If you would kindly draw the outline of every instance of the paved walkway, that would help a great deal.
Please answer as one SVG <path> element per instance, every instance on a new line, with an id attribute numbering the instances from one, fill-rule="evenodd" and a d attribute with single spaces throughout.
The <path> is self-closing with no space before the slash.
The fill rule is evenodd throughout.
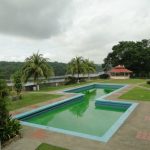
<path id="1" fill-rule="evenodd" d="M 148 102 L 143 102 L 137 101 L 140 102 L 138 106 L 121 127 L 113 136 L 107 143 L 104 143 L 86 139 L 78 137 L 62 134 L 39 129 L 25 126 L 23 127 L 24 137 L 16 142 L 14 142 L 10 145 L 4 148 L 4 150 L 35 150 L 36 147 L 43 142 L 62 147 L 67 148 L 71 150 L 150 150 L 150 103 Z M 122 94 L 126 92 L 134 87 L 134 85 L 132 85 L 127 88 L 122 90 L 115 94 L 110 95 L 112 96 L 106 97 L 109 99 L 118 99 L 119 101 L 118 97 Z M 61 100 L 61 98 L 58 98 L 54 100 Z"/>

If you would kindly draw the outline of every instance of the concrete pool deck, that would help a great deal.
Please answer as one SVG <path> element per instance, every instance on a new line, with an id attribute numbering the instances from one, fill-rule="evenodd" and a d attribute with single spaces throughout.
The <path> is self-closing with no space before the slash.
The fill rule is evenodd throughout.
<path id="1" fill-rule="evenodd" d="M 137 108 L 132 113 L 125 122 L 120 128 L 107 143 L 98 142 L 91 140 L 86 139 L 63 134 L 35 128 L 31 127 L 23 126 L 23 131 L 24 135 L 23 138 L 15 142 L 4 148 L 4 150 L 34 150 L 40 144 L 44 142 L 47 143 L 54 145 L 59 146 L 70 149 L 71 150 L 101 150 L 99 149 L 106 150 L 127 150 L 125 149 L 132 150 L 149 150 L 150 148 L 150 103 L 148 102 L 142 102 L 138 101 L 139 104 Z M 118 99 L 119 101 L 118 97 L 122 94 L 133 88 L 135 86 L 130 86 L 122 90 L 107 97 L 109 99 Z M 34 109 L 34 105 L 33 105 L 26 108 L 20 109 L 11 113 L 19 113 L 30 110 Z M 51 101 L 53 100 L 50 101 L 38 104 L 35 105 L 35 108 L 44 105 L 44 104 L 62 100 L 64 96 Z M 68 93 L 67 97 L 71 96 Z"/>

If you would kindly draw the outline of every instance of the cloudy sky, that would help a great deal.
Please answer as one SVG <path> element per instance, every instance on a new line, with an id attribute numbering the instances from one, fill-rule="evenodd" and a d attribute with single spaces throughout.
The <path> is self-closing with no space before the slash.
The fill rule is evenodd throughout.
<path id="1" fill-rule="evenodd" d="M 73 57 L 78 56 L 83 56 L 92 60 L 98 63 L 102 63 L 104 59 L 111 50 L 112 46 L 123 40 L 133 40 L 150 39 L 150 0 L 0 0 L 0 60 L 13 61 L 22 61 L 33 53 L 38 51 L 38 50 L 52 61 L 67 62 Z"/>

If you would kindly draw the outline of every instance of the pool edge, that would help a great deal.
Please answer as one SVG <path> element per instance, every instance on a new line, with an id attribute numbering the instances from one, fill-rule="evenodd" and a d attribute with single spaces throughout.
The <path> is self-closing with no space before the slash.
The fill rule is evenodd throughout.
<path id="1" fill-rule="evenodd" d="M 59 133 L 63 133 L 69 135 L 80 137 L 84 138 L 98 141 L 107 143 L 109 140 L 121 126 L 126 120 L 136 107 L 137 107 L 138 103 L 122 101 L 121 102 L 119 101 L 121 103 L 130 103 L 131 105 L 123 114 L 110 128 L 103 136 L 97 137 L 99 136 L 90 135 L 82 133 L 66 130 L 57 128 L 49 127 L 42 125 L 35 124 L 33 123 L 29 123 L 24 121 L 20 121 L 22 125 L 24 125 L 39 128 L 44 129 L 55 132 Z M 95 100 L 98 101 L 104 101 L 102 100 L 108 101 L 115 102 L 115 100 L 106 100 L 105 98 L 114 93 L 116 93 L 120 91 L 129 86 L 128 84 L 117 84 L 95 83 L 91 83 L 93 84 L 89 84 L 77 87 L 65 89 L 65 90 L 58 91 L 58 93 L 68 94 L 67 91 L 80 88 L 89 86 L 97 84 L 102 85 L 117 85 L 124 86 L 108 94 L 102 96 Z M 61 103 L 66 102 L 70 100 L 76 98 L 81 97 L 85 94 L 77 93 L 72 93 L 76 95 L 71 97 L 70 97 L 54 103 L 44 106 L 42 106 L 36 109 L 13 116 L 13 118 L 19 119 L 21 117 L 29 115 L 29 114 L 38 112 L 39 110 L 43 110 L 49 107 L 52 107 Z M 70 94 L 72 94 L 71 92 Z"/>

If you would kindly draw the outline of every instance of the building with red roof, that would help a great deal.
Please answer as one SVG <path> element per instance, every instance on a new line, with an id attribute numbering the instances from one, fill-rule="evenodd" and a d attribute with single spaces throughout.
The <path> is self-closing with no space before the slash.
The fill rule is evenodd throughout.
<path id="1" fill-rule="evenodd" d="M 132 72 L 131 70 L 126 69 L 124 65 L 119 65 L 113 68 L 109 71 L 110 77 L 112 79 L 129 79 Z"/>

